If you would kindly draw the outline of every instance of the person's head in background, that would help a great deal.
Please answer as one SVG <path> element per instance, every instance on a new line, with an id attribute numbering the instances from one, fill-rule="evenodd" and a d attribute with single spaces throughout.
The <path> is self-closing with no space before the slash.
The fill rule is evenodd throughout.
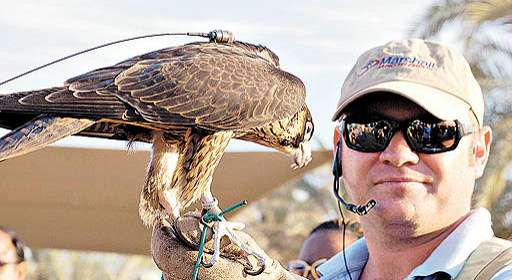
<path id="1" fill-rule="evenodd" d="M 25 256 L 24 251 L 25 247 L 23 243 L 19 238 L 14 231 L 5 227 L 0 226 L 0 280 L 9 279 L 9 280 L 13 279 L 25 279 L 26 271 L 26 267 Z"/>
<path id="2" fill-rule="evenodd" d="M 318 275 L 316 273 L 316 267 L 317 267 L 336 254 L 343 250 L 343 226 L 341 220 L 331 220 L 320 224 L 313 229 L 302 245 L 297 260 L 290 261 L 288 266 L 290 271 L 294 273 L 310 279 L 318 279 Z M 349 246 L 362 236 L 362 232 L 358 222 L 352 221 L 347 222 L 347 227 L 345 231 L 345 248 Z"/>

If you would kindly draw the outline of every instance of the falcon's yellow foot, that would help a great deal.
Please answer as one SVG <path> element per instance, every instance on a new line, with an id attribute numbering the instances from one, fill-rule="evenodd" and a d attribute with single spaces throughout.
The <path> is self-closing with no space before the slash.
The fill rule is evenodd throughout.
<path id="1" fill-rule="evenodd" d="M 214 197 L 209 203 L 205 203 L 205 200 L 202 200 L 203 204 L 203 208 L 207 211 L 202 217 L 202 223 L 211 227 L 213 231 L 213 255 L 209 262 L 202 264 L 208 267 L 213 266 L 219 259 L 221 251 L 221 239 L 225 236 L 247 256 L 252 256 L 256 258 L 259 269 L 254 272 L 254 276 L 260 273 L 264 270 L 266 260 L 264 256 L 256 251 L 239 237 L 236 232 L 241 230 L 246 227 L 243 223 L 227 221 L 222 215 L 248 203 L 245 201 L 221 211 L 217 206 L 217 201 Z M 247 271 L 245 272 L 249 273 L 251 272 Z"/>
<path id="2" fill-rule="evenodd" d="M 249 246 L 245 243 L 237 236 L 236 232 L 241 230 L 246 226 L 242 223 L 236 222 L 230 222 L 222 218 L 222 221 L 214 221 L 212 226 L 213 232 L 213 255 L 210 261 L 204 265 L 208 266 L 206 267 L 212 266 L 215 264 L 220 256 L 221 246 L 221 241 L 222 237 L 226 236 L 229 240 L 241 250 L 249 256 L 253 256 L 257 259 L 257 263 L 259 267 L 263 267 L 265 264 L 265 257 L 262 255 L 256 252 Z"/>

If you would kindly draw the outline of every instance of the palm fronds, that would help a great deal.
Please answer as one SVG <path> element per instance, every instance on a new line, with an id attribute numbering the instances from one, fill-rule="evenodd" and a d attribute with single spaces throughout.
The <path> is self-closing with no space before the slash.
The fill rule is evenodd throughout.
<path id="1" fill-rule="evenodd" d="M 512 138 L 512 105 L 503 106 L 504 102 L 510 101 L 510 91 L 512 87 L 512 42 L 511 38 L 512 32 L 512 0 L 441 0 L 432 4 L 408 32 L 408 36 L 429 39 L 438 39 L 447 34 L 451 35 L 456 40 L 451 44 L 459 46 L 469 63 L 474 74 L 486 95 L 487 107 L 487 119 L 492 127 L 495 137 L 487 169 L 475 193 L 474 205 L 490 209 L 499 214 L 493 216 L 494 224 L 506 224 L 505 217 L 509 217 L 510 207 L 506 210 L 498 205 L 500 200 L 512 191 L 508 180 L 512 158 L 512 146 L 510 142 Z M 507 237 L 512 235 L 512 230 L 503 230 L 504 226 L 499 232 L 500 236 Z"/>

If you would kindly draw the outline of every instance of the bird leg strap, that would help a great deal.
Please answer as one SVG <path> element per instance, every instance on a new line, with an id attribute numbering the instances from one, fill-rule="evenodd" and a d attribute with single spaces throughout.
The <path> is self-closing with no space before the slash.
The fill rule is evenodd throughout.
<path id="1" fill-rule="evenodd" d="M 204 237 L 204 253 L 210 254 L 213 252 L 212 231 L 210 227 L 204 225 L 202 217 L 196 213 L 188 213 L 174 221 L 172 225 L 165 221 L 156 224 L 153 229 L 151 244 L 151 253 L 156 264 L 163 273 L 163 279 L 190 280 L 197 266 L 198 270 L 197 277 L 202 280 L 224 279 L 228 280 L 243 279 L 259 280 L 264 279 L 281 280 L 304 279 L 287 271 L 275 260 L 269 257 L 265 253 L 248 234 L 242 231 L 237 233 L 243 242 L 265 257 L 266 261 L 264 271 L 255 276 L 250 275 L 253 267 L 258 267 L 256 260 L 250 258 L 237 246 L 231 243 L 227 237 L 221 241 L 221 256 L 213 267 L 208 268 L 196 265 L 198 259 L 202 260 L 199 253 L 200 242 Z"/>
<path id="2" fill-rule="evenodd" d="M 247 204 L 247 200 L 244 200 L 239 203 L 227 208 L 219 213 L 208 211 L 202 215 L 201 219 L 201 223 L 203 226 L 199 246 L 199 251 L 193 276 L 193 280 L 196 280 L 199 267 L 201 264 L 207 268 L 214 266 L 214 262 L 206 263 L 203 260 L 203 252 L 205 244 L 206 238 L 206 234 L 209 228 L 211 229 L 213 225 L 215 231 L 220 235 L 221 228 L 218 227 L 218 223 L 214 224 L 213 222 L 219 222 L 223 221 L 224 214 L 226 214 L 243 206 Z M 247 274 L 255 276 L 262 273 L 265 268 L 264 262 L 259 270 L 252 271 L 252 266 L 249 261 L 247 266 L 243 269 Z M 221 247 L 219 243 L 217 247 Z M 213 208 L 212 206 L 207 209 Z M 215 251 L 215 245 L 214 248 Z"/>

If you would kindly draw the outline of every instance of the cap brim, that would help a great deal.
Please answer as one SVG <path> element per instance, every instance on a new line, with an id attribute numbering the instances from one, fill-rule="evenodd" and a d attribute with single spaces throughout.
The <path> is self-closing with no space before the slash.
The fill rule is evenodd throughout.
<path id="1" fill-rule="evenodd" d="M 432 87 L 421 84 L 405 81 L 389 81 L 366 88 L 352 95 L 342 103 L 338 104 L 338 108 L 332 119 L 334 122 L 338 119 L 348 104 L 361 97 L 371 93 L 380 92 L 389 92 L 394 93 L 410 100 L 418 105 L 439 119 L 444 120 L 467 119 L 470 111 L 470 105 L 461 99 L 446 92 Z"/>

